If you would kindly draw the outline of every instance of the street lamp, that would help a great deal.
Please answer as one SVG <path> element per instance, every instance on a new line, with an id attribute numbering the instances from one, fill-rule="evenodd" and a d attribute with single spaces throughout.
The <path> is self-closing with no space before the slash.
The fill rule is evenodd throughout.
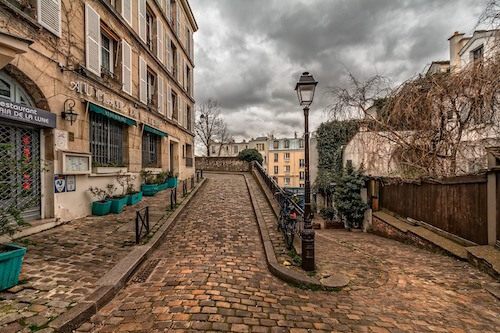
<path id="1" fill-rule="evenodd" d="M 304 107 L 305 129 L 305 163 L 304 216 L 304 227 L 302 231 L 302 268 L 307 271 L 315 271 L 315 231 L 312 229 L 311 218 L 310 181 L 309 176 L 309 140 L 308 121 L 309 107 L 313 101 L 315 89 L 318 83 L 309 72 L 304 72 L 297 83 L 295 89 L 297 93 L 300 105 Z"/>

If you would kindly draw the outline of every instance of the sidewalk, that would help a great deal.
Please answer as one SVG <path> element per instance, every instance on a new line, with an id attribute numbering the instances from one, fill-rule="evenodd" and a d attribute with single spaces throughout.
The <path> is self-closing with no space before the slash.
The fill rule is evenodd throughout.
<path id="1" fill-rule="evenodd" d="M 25 245 L 27 249 L 18 285 L 6 291 L 0 292 L 0 332 L 29 332 L 37 330 L 41 332 L 53 332 L 47 327 L 49 322 L 77 304 L 94 291 L 96 282 L 135 247 L 135 211 L 150 205 L 150 215 L 151 235 L 153 235 L 173 211 L 167 211 L 170 207 L 170 189 L 159 193 L 153 197 L 144 197 L 143 201 L 131 207 L 125 207 L 121 214 L 98 217 L 92 216 L 75 220 L 55 228 L 18 240 L 17 243 Z M 182 199 L 182 187 L 180 183 L 177 191 L 179 204 Z"/>

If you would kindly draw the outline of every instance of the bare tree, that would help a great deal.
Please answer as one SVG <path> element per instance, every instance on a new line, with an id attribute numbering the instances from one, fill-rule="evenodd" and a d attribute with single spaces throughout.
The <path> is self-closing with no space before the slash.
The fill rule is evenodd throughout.
<path id="1" fill-rule="evenodd" d="M 228 145 L 231 141 L 232 139 L 232 135 L 229 131 L 226 123 L 222 123 L 218 133 L 216 137 L 217 142 L 219 145 L 218 156 L 221 156 L 221 154 L 223 147 Z"/>
<path id="2" fill-rule="evenodd" d="M 214 144 L 220 144 L 221 146 L 228 143 L 231 138 L 226 124 L 221 115 L 221 109 L 220 105 L 216 100 L 208 99 L 198 107 L 198 117 L 195 123 L 195 130 L 197 135 L 206 149 L 207 156 L 210 156 L 210 147 Z M 220 154 L 220 148 L 219 150 L 219 156 Z"/>
<path id="3" fill-rule="evenodd" d="M 332 100 L 329 110 L 331 116 L 337 119 L 351 118 L 356 113 L 365 120 L 366 130 L 374 135 L 360 135 L 367 141 L 359 144 L 364 147 L 373 146 L 375 152 L 380 152 L 381 142 L 389 142 L 392 147 L 390 159 L 398 166 L 398 175 L 411 178 L 422 176 L 450 176 L 470 171 L 464 162 L 473 163 L 484 160 L 486 146 L 500 144 L 500 57 L 498 52 L 493 52 L 491 56 L 470 64 L 457 72 L 450 71 L 419 75 L 405 82 L 393 89 L 389 89 L 386 79 L 379 76 L 372 77 L 362 82 L 349 73 L 346 88 L 330 88 Z M 375 143 L 374 136 L 380 137 L 381 141 Z M 377 112 L 373 112 L 372 105 L 377 105 Z M 373 158 L 380 159 L 376 154 L 372 154 Z M 368 165 L 374 161 L 365 161 Z M 480 167 L 485 166 L 479 162 Z"/>

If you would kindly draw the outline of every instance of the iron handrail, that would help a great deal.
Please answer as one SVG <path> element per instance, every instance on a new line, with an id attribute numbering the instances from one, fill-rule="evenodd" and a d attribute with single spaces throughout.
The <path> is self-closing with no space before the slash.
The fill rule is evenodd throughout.
<path id="1" fill-rule="evenodd" d="M 146 230 L 145 236 L 149 234 L 150 228 L 149 210 L 149 206 L 147 206 L 137 211 L 136 212 L 135 226 L 136 236 L 136 244 L 139 244 L 140 242 L 143 228 L 147 229 Z M 141 213 L 144 212 L 143 216 Z"/>

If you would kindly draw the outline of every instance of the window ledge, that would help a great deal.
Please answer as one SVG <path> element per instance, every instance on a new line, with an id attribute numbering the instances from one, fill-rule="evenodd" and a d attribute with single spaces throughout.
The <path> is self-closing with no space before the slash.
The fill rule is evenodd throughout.
<path id="1" fill-rule="evenodd" d="M 148 172 L 151 172 L 155 174 L 159 173 L 163 171 L 161 167 L 145 167 L 141 170 Z"/>
<path id="2" fill-rule="evenodd" d="M 92 169 L 92 173 L 95 174 L 109 174 L 126 173 L 127 171 L 127 167 L 93 167 Z"/>

